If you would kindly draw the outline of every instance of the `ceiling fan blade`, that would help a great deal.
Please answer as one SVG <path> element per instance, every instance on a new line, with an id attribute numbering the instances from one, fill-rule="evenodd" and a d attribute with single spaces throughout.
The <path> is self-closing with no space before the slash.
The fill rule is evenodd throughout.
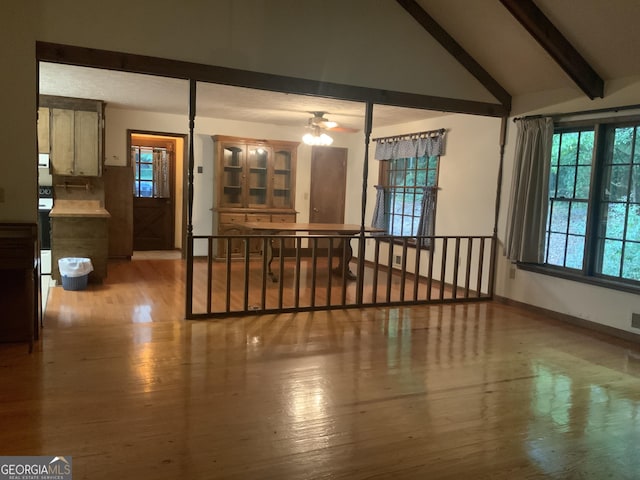
<path id="1" fill-rule="evenodd" d="M 345 127 L 337 126 L 332 128 L 328 128 L 327 130 L 336 132 L 353 133 L 360 131 L 360 129 L 353 128 L 349 127 Z"/>

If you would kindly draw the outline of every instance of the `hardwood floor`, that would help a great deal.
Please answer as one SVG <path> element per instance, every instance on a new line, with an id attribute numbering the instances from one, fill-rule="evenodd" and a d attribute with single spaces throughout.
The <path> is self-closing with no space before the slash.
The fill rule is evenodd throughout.
<path id="1" fill-rule="evenodd" d="M 211 321 L 183 321 L 184 270 L 181 260 L 136 260 L 110 263 L 106 282 L 83 291 L 64 291 L 61 286 L 51 289 L 42 338 L 31 355 L 24 344 L 0 344 L 0 450 L 2 455 L 71 455 L 74 479 L 465 479 L 640 479 L 640 347 L 540 317 L 522 309 L 491 302 L 406 308 L 386 308 L 257 316 Z"/>

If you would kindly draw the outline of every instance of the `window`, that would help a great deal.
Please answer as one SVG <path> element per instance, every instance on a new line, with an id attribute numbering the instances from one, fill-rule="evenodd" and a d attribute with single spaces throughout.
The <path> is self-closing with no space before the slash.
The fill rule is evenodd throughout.
<path id="1" fill-rule="evenodd" d="M 132 156 L 134 163 L 134 196 L 141 198 L 164 198 L 170 196 L 169 175 L 169 154 L 167 149 L 163 148 L 143 146 L 131 146 Z"/>
<path id="2" fill-rule="evenodd" d="M 586 276 L 628 283 L 640 282 L 640 144 L 639 140 L 640 120 L 629 122 L 595 124 L 588 127 L 575 128 L 557 127 L 553 139 L 549 185 L 549 206 L 546 234 L 545 264 L 563 268 Z"/>
<path id="3" fill-rule="evenodd" d="M 437 186 L 439 156 L 428 157 L 397 158 L 383 162 L 383 167 L 381 171 L 381 183 L 385 188 L 385 219 L 387 231 L 390 235 L 403 236 L 414 236 L 418 234 L 418 227 L 420 220 L 424 186 Z"/>

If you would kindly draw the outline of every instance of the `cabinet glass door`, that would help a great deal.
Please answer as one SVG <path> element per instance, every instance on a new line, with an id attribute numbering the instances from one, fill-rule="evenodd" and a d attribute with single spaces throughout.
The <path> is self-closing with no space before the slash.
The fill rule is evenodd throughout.
<path id="1" fill-rule="evenodd" d="M 244 155 L 244 148 L 231 145 L 223 147 L 222 191 L 221 206 L 243 206 L 243 177 Z"/>
<path id="2" fill-rule="evenodd" d="M 268 207 L 268 202 L 267 188 L 269 157 L 269 149 L 261 146 L 255 146 L 249 145 L 247 154 L 248 158 L 247 162 L 248 170 L 248 207 L 253 208 Z"/>
<path id="3" fill-rule="evenodd" d="M 274 155 L 273 188 L 273 206 L 276 208 L 292 208 L 291 183 L 292 170 L 291 169 L 292 164 L 291 159 L 291 152 L 286 150 L 277 150 Z"/>

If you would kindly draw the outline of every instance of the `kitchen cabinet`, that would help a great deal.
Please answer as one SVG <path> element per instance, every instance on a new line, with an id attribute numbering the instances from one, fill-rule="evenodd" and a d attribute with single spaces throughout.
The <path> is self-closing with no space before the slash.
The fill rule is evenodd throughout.
<path id="1" fill-rule="evenodd" d="M 103 120 L 104 104 L 100 101 L 60 97 L 42 96 L 40 102 L 49 109 L 49 132 L 50 158 L 53 175 L 80 176 L 100 176 L 102 172 L 103 156 Z"/>
<path id="2" fill-rule="evenodd" d="M 48 108 L 44 107 L 40 107 L 38 110 L 38 122 L 37 127 L 38 149 L 38 154 L 46 154 L 50 153 L 50 138 L 49 140 L 50 129 L 49 125 L 50 121 L 50 112 Z"/>
<path id="3" fill-rule="evenodd" d="M 89 281 L 101 283 L 107 275 L 108 245 L 108 222 L 111 214 L 100 205 L 98 201 L 57 200 L 50 214 L 51 220 L 52 250 L 51 256 L 52 266 L 52 278 L 60 283 L 61 279 L 58 264 L 59 258 L 72 257 L 90 258 L 94 269 L 89 276 Z"/>
<path id="4" fill-rule="evenodd" d="M 267 140 L 217 135 L 213 136 L 215 161 L 214 189 L 217 193 L 214 206 L 214 231 L 220 235 L 242 235 L 246 233 L 241 224 L 246 221 L 272 221 L 296 222 L 295 201 L 295 186 L 297 151 L 298 142 Z M 244 245 L 242 239 L 232 239 L 230 248 L 233 256 L 240 256 L 244 254 Z M 262 240 L 256 239 L 251 241 L 249 247 L 250 253 L 260 253 L 262 248 Z M 217 256 L 225 256 L 227 248 L 226 240 L 218 241 Z"/>

